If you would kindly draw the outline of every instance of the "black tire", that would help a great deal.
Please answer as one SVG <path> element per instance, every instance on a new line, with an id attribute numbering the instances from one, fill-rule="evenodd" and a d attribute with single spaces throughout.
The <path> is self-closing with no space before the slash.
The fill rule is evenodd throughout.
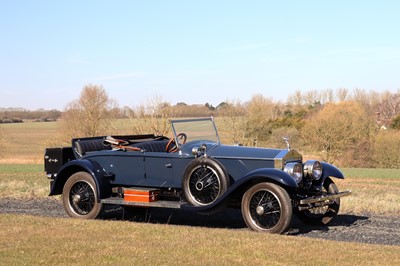
<path id="1" fill-rule="evenodd" d="M 263 182 L 264 183 L 259 183 L 249 188 L 243 195 L 241 206 L 242 215 L 247 226 L 254 231 L 275 234 L 281 234 L 288 231 L 292 218 L 292 209 L 291 200 L 287 192 L 281 187 L 273 183 Z"/>
<path id="2" fill-rule="evenodd" d="M 98 198 L 96 187 L 94 180 L 91 175 L 86 172 L 78 172 L 69 177 L 64 186 L 62 196 L 64 208 L 66 212 L 69 216 L 74 218 L 89 219 L 94 219 L 98 217 L 101 213 L 103 209 L 103 204 L 99 203 Z"/>
<path id="3" fill-rule="evenodd" d="M 311 225 L 326 225 L 334 219 L 337 215 L 339 211 L 340 207 L 340 198 L 335 198 L 337 199 L 331 200 L 334 202 L 330 205 L 320 207 L 316 207 L 308 210 L 302 211 L 297 211 L 297 216 L 304 222 Z M 330 194 L 340 192 L 335 184 L 330 178 L 326 178 L 323 185 L 324 191 Z"/>
<path id="4" fill-rule="evenodd" d="M 194 206 L 205 206 L 213 203 L 222 195 L 226 192 L 229 186 L 229 176 L 224 166 L 214 159 L 203 157 L 201 158 L 197 158 L 188 164 L 184 172 L 182 183 L 182 187 L 183 193 L 188 203 Z"/>

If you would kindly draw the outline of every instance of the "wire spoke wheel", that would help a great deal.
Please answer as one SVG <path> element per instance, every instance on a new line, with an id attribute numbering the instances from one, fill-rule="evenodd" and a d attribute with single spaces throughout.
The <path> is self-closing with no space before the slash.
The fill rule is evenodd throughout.
<path id="1" fill-rule="evenodd" d="M 200 204 L 209 204 L 215 201 L 221 193 L 221 186 L 219 178 L 217 173 L 211 168 L 207 166 L 200 166 L 194 170 L 189 181 L 189 189 L 193 199 Z"/>
<path id="2" fill-rule="evenodd" d="M 86 215 L 93 209 L 95 201 L 95 195 L 93 190 L 91 186 L 86 182 L 76 182 L 72 187 L 70 191 L 69 197 L 70 203 L 75 212 L 81 215 Z"/>
<path id="3" fill-rule="evenodd" d="M 189 163 L 185 170 L 182 182 L 182 187 L 185 198 L 191 205 L 198 206 L 205 206 L 213 203 L 224 193 L 225 193 L 229 185 L 229 176 L 223 166 L 217 161 L 211 158 L 201 157 L 203 158 L 198 158 Z"/>
<path id="4" fill-rule="evenodd" d="M 290 225 L 292 217 L 292 207 L 290 198 L 287 192 L 280 186 L 270 183 L 265 182 L 263 183 L 259 183 L 249 188 L 244 194 L 242 200 L 242 215 L 247 226 L 254 231 L 270 233 L 283 233 L 287 231 Z"/>
<path id="5" fill-rule="evenodd" d="M 68 215 L 75 218 L 92 219 L 97 218 L 100 214 L 102 212 L 103 206 L 98 200 L 96 185 L 91 175 L 85 172 L 77 172 L 68 178 L 64 186 L 62 196 L 64 208 Z"/>
<path id="6" fill-rule="evenodd" d="M 250 213 L 251 217 L 256 224 L 261 228 L 270 229 L 274 227 L 279 222 L 281 215 L 281 207 L 279 202 L 275 195 L 268 191 L 259 191 L 252 196 L 250 200 Z"/>

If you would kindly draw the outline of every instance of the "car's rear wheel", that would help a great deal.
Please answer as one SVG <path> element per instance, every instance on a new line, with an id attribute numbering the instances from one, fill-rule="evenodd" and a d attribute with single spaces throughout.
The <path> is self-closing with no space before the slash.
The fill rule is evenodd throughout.
<path id="1" fill-rule="evenodd" d="M 91 175 L 85 172 L 77 172 L 70 177 L 65 184 L 63 190 L 62 196 L 64 208 L 67 214 L 72 217 L 77 218 L 88 219 L 92 219 L 97 218 L 100 214 L 103 208 L 103 204 L 98 202 L 98 197 L 96 187 L 94 180 Z"/>
<path id="2" fill-rule="evenodd" d="M 337 199 L 329 200 L 329 205 L 322 206 L 316 207 L 303 211 L 298 211 L 297 214 L 300 219 L 304 222 L 311 225 L 326 225 L 334 219 L 337 215 L 339 211 L 340 207 L 340 198 L 335 198 Z M 340 192 L 335 184 L 330 178 L 326 178 L 323 185 L 323 190 L 330 194 L 334 194 Z"/>
<path id="3" fill-rule="evenodd" d="M 186 167 L 182 182 L 182 187 L 185 198 L 191 205 L 198 206 L 205 206 L 213 203 L 226 191 L 229 186 L 229 176 L 225 168 L 220 163 L 215 160 L 210 158 L 202 157 L 194 160 Z"/>
<path id="4" fill-rule="evenodd" d="M 265 182 L 259 183 L 249 188 L 243 195 L 241 207 L 243 217 L 246 224 L 249 228 L 255 231 L 269 233 L 276 233 L 280 234 L 286 232 L 290 225 L 292 218 L 292 207 L 290 198 L 287 192 L 281 187 L 275 184 Z"/>

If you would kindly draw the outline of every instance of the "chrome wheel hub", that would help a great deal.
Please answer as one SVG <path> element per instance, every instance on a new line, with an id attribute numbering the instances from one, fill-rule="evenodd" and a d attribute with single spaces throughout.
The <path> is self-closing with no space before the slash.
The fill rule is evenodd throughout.
<path id="1" fill-rule="evenodd" d="M 73 203 L 78 204 L 81 200 L 81 196 L 79 195 L 73 195 L 72 199 Z"/>
<path id="2" fill-rule="evenodd" d="M 264 214 L 264 207 L 260 206 L 257 206 L 256 211 L 257 214 L 261 216 L 262 215 Z"/>

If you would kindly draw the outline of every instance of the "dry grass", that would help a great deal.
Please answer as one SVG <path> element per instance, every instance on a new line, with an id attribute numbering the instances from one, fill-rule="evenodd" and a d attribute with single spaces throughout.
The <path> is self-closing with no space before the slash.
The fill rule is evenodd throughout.
<path id="1" fill-rule="evenodd" d="M 182 226 L 148 224 L 114 221 L 90 221 L 58 218 L 54 219 L 19 215 L 0 215 L 0 225 L 8 230 L 0 230 L 0 257 L 3 265 L 120 265 L 169 265 L 173 264 L 196 265 L 336 265 L 395 265 L 400 263 L 400 247 L 354 243 L 338 242 L 289 236 L 260 234 L 245 230 L 236 230 L 201 228 Z"/>
<path id="2" fill-rule="evenodd" d="M 0 226 L 5 230 L 0 230 L 0 265 L 143 265 L 151 264 L 168 265 L 181 263 L 187 265 L 240 265 L 249 264 L 272 265 L 400 265 L 400 247 L 352 243 L 343 243 L 298 237 L 259 234 L 246 230 L 231 230 L 168 225 L 163 225 L 110 221 L 90 221 L 56 218 L 45 218 L 29 216 L 0 214 Z M 25 163 L 23 164 L 0 164 L 0 197 L 28 198 L 35 197 L 47 197 L 49 184 L 43 170 L 43 152 L 45 147 L 58 141 L 54 139 L 57 129 L 57 123 L 26 123 L 2 125 L 3 139 L 6 149 L 2 151 L 0 163 Z M 348 189 L 353 190 L 353 195 L 342 199 L 341 213 L 367 213 L 400 215 L 400 170 L 344 169 L 347 180 L 335 180 L 341 190 Z M 119 121 L 120 133 L 127 134 L 131 125 L 125 121 Z M 224 131 L 223 123 L 217 125 Z"/>
<path id="3" fill-rule="evenodd" d="M 7 230 L 0 230 L 0 265 L 139 265 L 150 264 L 169 265 L 179 263 L 187 265 L 240 265 L 249 264 L 272 265 L 398 265 L 400 261 L 400 246 L 390 246 L 328 241 L 300 237 L 258 234 L 249 230 L 223 229 L 139 223 L 117 221 L 81 220 L 57 218 L 48 218 L 20 215 L 0 214 L 0 226 Z M 347 180 L 336 180 L 341 189 L 349 188 L 353 191 L 353 195 L 342 200 L 342 213 L 358 213 L 399 214 L 400 170 L 387 172 L 382 176 L 378 175 L 374 169 L 353 169 Z M 42 165 L 30 165 L 0 164 L 0 197 L 14 197 L 19 198 L 46 197 L 48 190 L 48 181 L 44 174 Z"/>
<path id="4" fill-rule="evenodd" d="M 351 190 L 353 194 L 351 196 L 342 198 L 341 213 L 365 214 L 367 213 L 383 215 L 400 216 L 400 170 L 386 169 L 344 169 L 347 178 L 343 180 L 334 179 L 340 190 Z M 28 164 L 24 165 L 12 164 L 0 164 L 0 197 L 12 197 L 16 198 L 39 197 L 47 197 L 49 190 L 49 181 L 46 177 L 42 165 Z"/>
<path id="5" fill-rule="evenodd" d="M 347 213 L 366 213 L 395 216 L 400 216 L 400 169 L 374 169 L 350 168 L 348 169 L 342 169 L 346 177 L 346 180 L 335 180 L 341 190 L 348 189 L 354 193 L 351 196 L 343 198 L 341 208 L 342 212 Z"/>
<path id="6" fill-rule="evenodd" d="M 348 189 L 352 191 L 352 195 L 341 200 L 341 213 L 372 213 L 381 215 L 400 216 L 400 178 L 384 179 L 354 178 L 350 177 L 348 179 L 337 181 L 336 182 L 341 189 Z"/>
<path id="7" fill-rule="evenodd" d="M 0 164 L 0 197 L 12 197 L 16 198 L 37 197 L 46 197 L 49 193 L 49 181 L 46 177 L 44 173 L 43 165 L 39 165 L 33 164 L 34 165 L 26 164 L 19 165 L 17 164 Z"/>
<path id="8" fill-rule="evenodd" d="M 26 123 L 8 124 L 2 124 L 2 147 L 0 159 L 0 163 L 43 163 L 43 154 L 44 150 L 55 138 L 57 130 L 57 122 L 48 122 L 44 123 L 34 122 L 24 122 Z"/>
<path id="9" fill-rule="evenodd" d="M 65 141 L 61 137 L 60 126 L 59 122 L 32 122 L 28 121 L 23 123 L 9 124 L 1 124 L 0 128 L 2 136 L 0 148 L 0 163 L 7 164 L 11 163 L 20 164 L 42 164 L 44 151 L 46 147 L 66 146 Z M 109 132 L 105 132 L 104 135 L 113 135 L 111 134 L 122 135 L 133 134 L 133 130 L 135 126 L 130 119 L 119 119 L 114 121 L 113 122 L 113 130 Z M 217 118 L 217 123 L 221 134 L 221 138 L 224 143 L 232 143 L 228 126 L 222 118 Z M 169 136 L 173 136 L 171 132 Z"/>

